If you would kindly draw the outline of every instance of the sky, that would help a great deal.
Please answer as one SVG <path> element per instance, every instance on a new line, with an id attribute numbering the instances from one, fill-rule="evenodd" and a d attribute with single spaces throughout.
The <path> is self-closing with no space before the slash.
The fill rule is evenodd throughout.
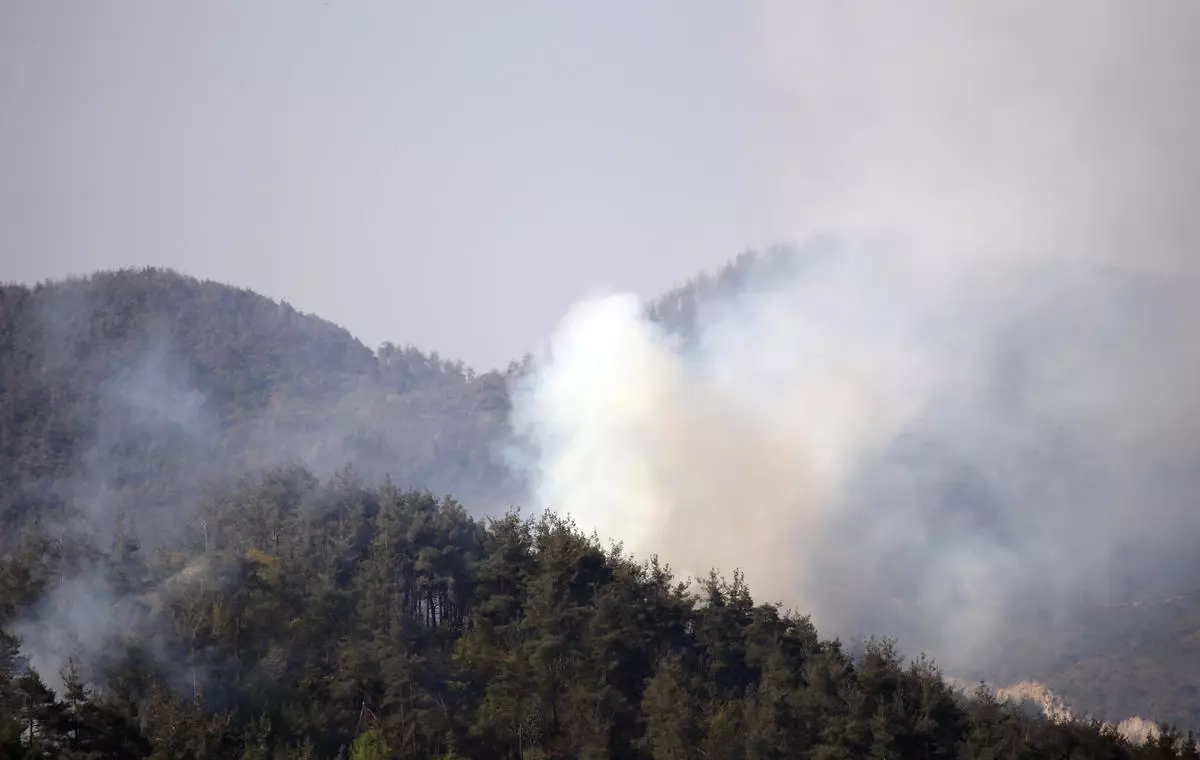
<path id="1" fill-rule="evenodd" d="M 9 0 L 0 14 L 0 280 L 30 282 L 122 266 L 159 265 L 250 288 L 341 324 L 369 345 L 410 342 L 486 369 L 537 348 L 574 301 L 605 288 L 652 296 L 740 253 L 840 225 L 893 224 L 919 231 L 929 246 L 979 239 L 979 228 L 1041 233 L 1046 248 L 1081 249 L 1102 238 L 1109 250 L 1157 252 L 1156 266 L 1181 267 L 1178 241 L 1196 239 L 1199 153 L 1171 150 L 1198 132 L 1193 99 L 1177 87 L 1196 70 L 1199 5 L 1182 0 L 1154 2 L 971 3 L 933 0 L 908 4 L 799 1 L 600 3 L 325 0 L 208 0 L 201 2 Z"/>
<path id="2" fill-rule="evenodd" d="M 373 346 L 383 341 L 409 342 L 484 366 L 500 366 L 538 344 L 572 301 L 600 286 L 652 294 L 785 233 L 745 150 L 753 138 L 755 88 L 748 61 L 752 15 L 734 5 L 683 3 L 408 3 L 359 0 L 173 3 L 16 1 L 0 8 L 0 252 L 0 279 L 28 282 L 120 266 L 157 265 L 244 286 L 333 320 Z"/>

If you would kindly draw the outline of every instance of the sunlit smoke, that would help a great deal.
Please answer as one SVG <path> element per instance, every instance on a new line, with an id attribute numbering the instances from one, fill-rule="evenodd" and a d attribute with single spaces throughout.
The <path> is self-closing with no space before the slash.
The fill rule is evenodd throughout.
<path id="1" fill-rule="evenodd" d="M 650 318 L 633 296 L 600 296 L 577 305 L 514 396 L 513 429 L 535 454 L 523 463 L 534 478 L 536 505 L 568 513 L 585 529 L 619 541 L 641 558 L 657 553 L 682 573 L 742 570 L 758 595 L 802 608 L 837 635 L 891 634 L 958 664 L 994 651 L 1001 624 L 1018 604 L 1064 606 L 1178 581 L 1190 554 L 1187 536 L 1200 519 L 1190 500 L 1200 456 L 1200 406 L 1185 397 L 1200 354 L 1173 325 L 1196 316 L 1192 285 L 1053 263 L 974 267 L 957 288 L 923 289 L 915 259 L 900 250 L 846 248 L 828 255 L 787 252 L 801 262 L 794 274 L 743 287 L 735 297 L 715 300 L 699 311 L 696 340 L 687 346 Z"/>
<path id="2" fill-rule="evenodd" d="M 1199 64 L 1194 5 L 1176 3 L 1146 8 L 1117 3 L 992 5 L 925 2 L 911 7 L 758 2 L 761 86 L 793 103 L 755 149 L 804 231 L 832 234 L 837 251 L 793 251 L 797 265 L 700 305 L 693 341 L 680 345 L 629 296 L 589 300 L 573 310 L 515 398 L 514 430 L 538 455 L 522 462 L 535 481 L 535 500 L 691 573 L 741 568 L 758 594 L 799 606 L 833 634 L 893 634 L 958 666 L 1012 649 L 1014 611 L 1043 607 L 1065 616 L 1076 605 L 1186 584 L 1200 515 L 1192 498 L 1200 478 L 1200 406 L 1192 389 L 1200 378 L 1200 353 L 1188 327 L 1200 323 L 1200 288 L 1194 280 L 1200 157 L 1192 138 L 1200 117 L 1190 78 Z"/>

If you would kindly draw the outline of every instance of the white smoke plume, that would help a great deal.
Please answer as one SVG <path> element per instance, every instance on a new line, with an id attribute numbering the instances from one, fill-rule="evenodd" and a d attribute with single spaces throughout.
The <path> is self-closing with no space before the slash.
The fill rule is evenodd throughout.
<path id="1" fill-rule="evenodd" d="M 854 5 L 761 3 L 769 83 L 795 96 L 795 133 L 769 145 L 786 176 L 780 187 L 810 229 L 832 232 L 836 251 L 795 251 L 795 271 L 748 285 L 737 297 L 700 303 L 694 344 L 676 344 L 628 294 L 589 299 L 573 309 L 514 398 L 513 429 L 532 445 L 535 499 L 643 555 L 654 551 L 685 573 L 742 569 L 755 592 L 810 611 L 829 634 L 892 634 L 956 667 L 1012 655 L 1015 610 L 1042 606 L 1066 614 L 1077 603 L 1169 589 L 1187 582 L 1200 516 L 1194 500 L 1200 466 L 1200 362 L 1200 296 L 1192 250 L 1200 235 L 1192 205 L 1200 196 L 1200 112 L 1189 80 L 1200 67 L 1195 6 L 1168 2 L 1152 8 L 1115 3 Z"/>
<path id="2" fill-rule="evenodd" d="M 835 497 L 847 465 L 863 446 L 885 442 L 902 421 L 912 416 L 928 386 L 920 355 L 900 353 L 914 344 L 903 335 L 917 326 L 896 316 L 916 317 L 916 310 L 888 304 L 882 293 L 888 275 L 833 262 L 812 291 L 800 280 L 788 288 L 755 295 L 714 315 L 714 322 L 701 330 L 701 351 L 684 356 L 670 336 L 646 318 L 636 297 L 616 295 L 582 302 L 567 316 L 549 351 L 549 359 L 516 395 L 514 429 L 533 438 L 542 453 L 539 503 L 559 506 L 606 537 L 621 539 L 635 553 L 658 551 L 693 572 L 705 572 L 710 566 L 743 567 L 761 590 L 778 595 L 794 588 L 778 557 L 797 547 Z M 849 292 L 852 286 L 876 287 L 876 294 Z"/>

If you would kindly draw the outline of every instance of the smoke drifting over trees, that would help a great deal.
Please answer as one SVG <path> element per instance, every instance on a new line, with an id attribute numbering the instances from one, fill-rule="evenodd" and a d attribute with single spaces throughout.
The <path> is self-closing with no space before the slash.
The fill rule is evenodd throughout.
<path id="1" fill-rule="evenodd" d="M 253 295 L 164 273 L 122 273 L 34 290 L 7 288 L 5 341 L 12 349 L 6 388 L 8 431 L 4 624 L 44 681 L 65 690 L 72 672 L 108 690 L 138 657 L 143 691 L 155 683 L 177 696 L 202 691 L 215 709 L 249 697 L 218 685 L 275 671 L 288 648 L 253 650 L 223 609 L 247 591 L 250 576 L 276 579 L 282 554 L 299 563 L 308 541 L 325 541 L 330 567 L 355 566 L 375 551 L 340 558 L 339 541 L 360 541 L 353 503 L 377 499 L 350 478 L 321 489 L 299 470 L 224 489 L 238 474 L 293 461 L 327 474 L 349 461 L 373 484 L 389 473 L 405 485 L 437 473 L 446 489 L 502 494 L 529 487 L 529 504 L 574 514 L 583 528 L 621 539 L 638 560 L 656 553 L 686 574 L 743 568 L 749 583 L 850 640 L 878 632 L 897 636 L 908 651 L 929 651 L 959 676 L 1014 681 L 1046 674 L 1075 709 L 1116 721 L 1138 713 L 1195 725 L 1195 705 L 1186 698 L 1188 607 L 1164 608 L 1121 629 L 1097 605 L 1187 585 L 1193 513 L 1187 499 L 1191 461 L 1190 352 L 1183 329 L 1196 305 L 1190 280 L 1072 265 L 1041 265 L 990 285 L 990 294 L 1019 294 L 1022 308 L 998 298 L 932 298 L 906 285 L 903 252 L 872 259 L 854 244 L 831 240 L 740 258 L 714 278 L 704 277 L 647 306 L 620 295 L 580 305 L 543 356 L 503 377 L 482 376 L 414 351 L 383 347 L 376 356 L 334 332 L 324 350 L 311 331 L 333 328 L 298 314 L 274 338 L 277 354 L 249 352 L 240 364 L 228 351 L 291 312 Z M 89 304 L 85 323 L 113 330 L 78 343 L 31 340 L 31 299 L 64 298 L 58 287 Z M 1114 664 L 1111 677 L 1056 672 L 1064 656 Z M 1153 680 L 1159 714 L 1121 684 L 1142 684 L 1159 667 L 1172 678 Z M 1133 670 L 1116 664 L 1147 639 L 1157 647 Z M 411 548 L 394 550 L 412 559 L 426 544 L 414 516 Z M 441 548 L 418 562 L 422 568 L 459 560 Z M 302 594 L 358 581 L 334 574 Z M 213 627 L 209 641 L 179 636 L 200 623 Z M 215 307 L 178 308 L 201 291 Z M 221 327 L 239 298 L 248 317 Z M 168 709 L 141 691 L 129 703 Z M 436 616 L 422 603 L 402 616 Z M 321 741 L 336 742 L 349 735 L 343 725 Z M 170 312 L 139 305 L 143 301 L 175 304 Z"/>
<path id="2" fill-rule="evenodd" d="M 408 346 L 368 349 L 340 328 L 254 294 L 164 271 L 124 271 L 0 292 L 0 751 L 35 755 L 35 746 L 83 752 L 79 736 L 102 735 L 131 755 L 309 757 L 348 748 L 405 754 L 671 757 L 908 754 L 927 749 L 982 758 L 994 746 L 1052 756 L 1192 756 L 1177 735 L 1140 750 L 1096 726 L 1059 726 L 954 693 L 926 661 L 904 668 L 889 645 L 862 639 L 885 634 L 966 679 L 1045 679 L 1082 711 L 1116 721 L 1136 712 L 1200 728 L 1197 586 L 1200 471 L 1200 274 L 1193 256 L 1200 239 L 1200 118 L 1189 81 L 1200 68 L 1196 5 L 1024 3 L 829 7 L 758 2 L 764 74 L 789 97 L 806 139 L 791 140 L 788 118 L 761 148 L 812 238 L 743 258 L 656 301 L 605 293 L 576 304 L 536 358 L 487 375 Z M 515 503 L 568 516 L 623 551 L 589 541 L 555 515 L 481 522 Z M 699 581 L 687 592 L 652 556 Z M 752 603 L 749 588 L 800 613 Z"/>
<path id="3" fill-rule="evenodd" d="M 249 292 L 164 271 L 117 271 L 33 288 L 6 285 L 0 291 L 0 342 L 5 370 L 0 391 L 0 553 L 43 544 L 65 564 L 41 601 L 22 611 L 14 629 L 46 681 L 54 686 L 69 658 L 85 669 L 108 654 L 115 642 L 128 637 L 154 648 L 155 630 L 132 625 L 134 600 L 144 589 L 121 587 L 103 568 L 101 557 L 137 551 L 152 553 L 177 540 L 213 494 L 245 474 L 281 466 L 303 466 L 326 478 L 350 466 L 372 483 L 391 475 L 412 486 L 465 495 L 484 510 L 503 511 L 514 488 L 489 452 L 505 436 L 506 391 L 499 373 L 476 376 L 465 367 L 410 348 L 383 346 L 376 356 L 342 329 Z"/>
<path id="4" fill-rule="evenodd" d="M 776 252 L 777 261 L 760 264 L 771 278 L 744 282 L 733 300 L 687 301 L 693 336 L 683 347 L 631 298 L 610 297 L 583 304 L 565 322 L 542 362 L 515 396 L 514 427 L 531 441 L 539 502 L 564 510 L 639 553 L 656 552 L 679 567 L 702 574 L 709 566 L 741 567 L 756 589 L 808 611 L 841 634 L 858 635 L 882 627 L 962 668 L 1009 649 L 1001 622 L 1021 610 L 1070 607 L 1138 594 L 1168 593 L 1190 583 L 1198 516 L 1192 500 L 1200 448 L 1194 434 L 1200 419 L 1187 391 L 1197 380 L 1196 350 L 1186 328 L 1198 318 L 1195 283 L 1049 262 L 992 277 L 985 301 L 969 286 L 935 300 L 914 278 L 902 253 L 881 256 L 827 249 Z"/>
<path id="5" fill-rule="evenodd" d="M 780 139 L 763 146 L 764 160 L 790 171 L 780 187 L 822 244 L 781 256 L 731 298 L 686 302 L 691 339 L 682 346 L 627 296 L 597 297 L 567 315 L 539 369 L 515 397 L 514 422 L 530 443 L 517 459 L 537 482 L 537 498 L 645 551 L 657 551 L 689 568 L 742 566 L 756 588 L 812 611 L 841 634 L 882 627 L 965 668 L 1011 648 L 998 639 L 999 621 L 1025 608 L 1066 608 L 1135 594 L 1173 593 L 1193 579 L 1200 412 L 1192 389 L 1199 377 L 1197 260 L 1200 153 L 1193 138 L 1200 123 L 1192 79 L 1200 64 L 1195 7 L 1172 2 L 1148 11 L 1121 3 L 920 4 L 913 6 L 758 3 L 764 75 L 791 98 L 794 122 L 779 122 Z"/>

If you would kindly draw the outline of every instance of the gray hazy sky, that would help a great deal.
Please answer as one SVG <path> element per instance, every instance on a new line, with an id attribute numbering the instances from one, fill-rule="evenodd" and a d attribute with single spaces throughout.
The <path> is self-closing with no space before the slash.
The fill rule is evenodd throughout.
<path id="1" fill-rule="evenodd" d="M 0 5 L 0 279 L 28 281 L 127 265 L 159 265 L 252 288 L 343 324 L 367 343 L 412 342 L 487 368 L 537 346 L 571 302 L 599 287 L 652 295 L 738 253 L 849 220 L 903 221 L 944 243 L 955 243 L 955 226 L 1007 228 L 1016 220 L 1054 245 L 1083 246 L 1100 237 L 1146 248 L 1151 224 L 1173 230 L 1158 250 L 1196 239 L 1197 152 L 1176 149 L 1194 140 L 1197 4 L 1188 0 L 1129 3 L 803 2 L 369 2 L 365 0 L 207 0 L 203 2 L 11 0 Z"/>

